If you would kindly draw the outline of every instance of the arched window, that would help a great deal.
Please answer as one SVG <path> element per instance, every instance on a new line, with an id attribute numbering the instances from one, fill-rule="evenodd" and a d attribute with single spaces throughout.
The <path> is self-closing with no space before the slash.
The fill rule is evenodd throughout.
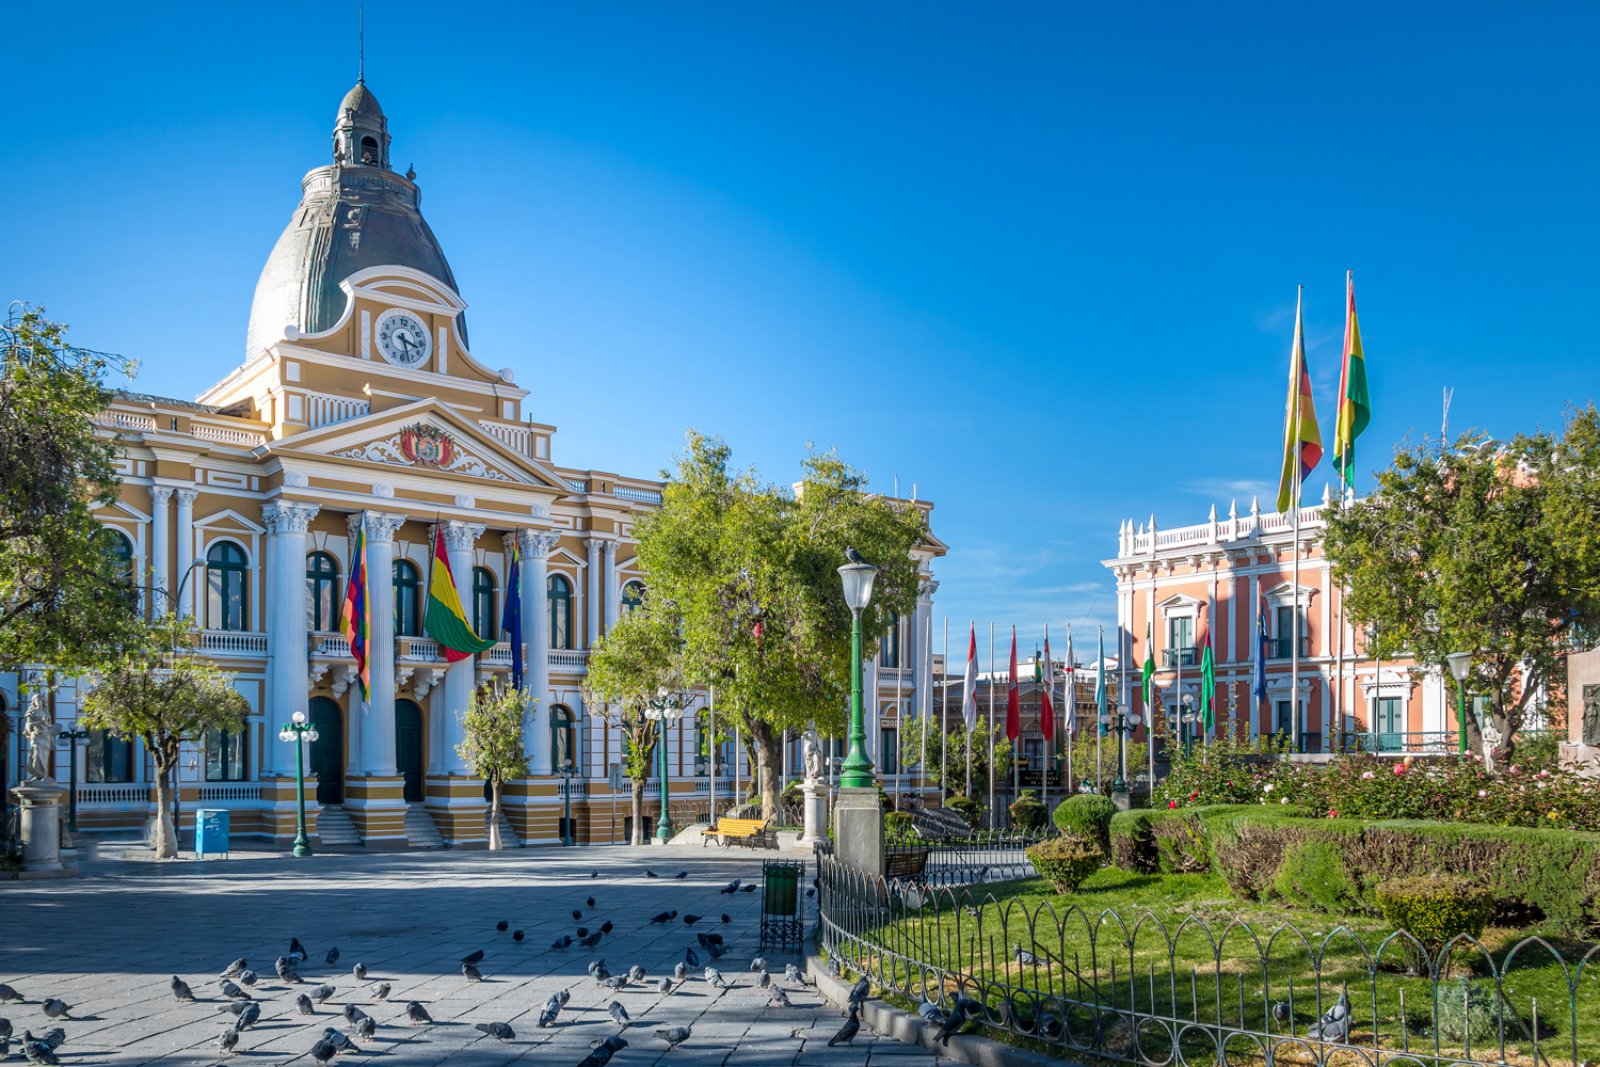
<path id="1" fill-rule="evenodd" d="M 897 613 L 890 612 L 888 625 L 881 645 L 879 661 L 881 667 L 888 669 L 897 669 L 900 665 L 900 620 Z"/>
<path id="2" fill-rule="evenodd" d="M 419 572 L 416 565 L 406 560 L 395 560 L 393 564 L 394 631 L 397 636 L 418 636 L 420 632 L 419 605 Z"/>
<path id="3" fill-rule="evenodd" d="M 313 632 L 329 632 L 338 629 L 341 606 L 339 590 L 339 572 L 337 563 L 331 555 L 325 552 L 319 551 L 308 554 L 306 576 L 308 597 L 307 608 L 307 627 Z"/>
<path id="4" fill-rule="evenodd" d="M 116 573 L 125 588 L 126 600 L 130 607 L 136 607 L 139 599 L 138 586 L 135 564 L 135 552 L 133 543 L 129 537 L 121 531 L 107 527 L 104 531 L 109 538 L 111 553 L 115 561 Z"/>
<path id="5" fill-rule="evenodd" d="M 571 585 L 563 575 L 553 574 L 547 578 L 547 591 L 549 610 L 549 642 L 552 649 L 573 649 L 572 600 Z"/>
<path id="6" fill-rule="evenodd" d="M 627 614 L 643 605 L 645 593 L 645 587 L 641 581 L 631 580 L 623 586 L 621 600 L 623 613 Z"/>
<path id="7" fill-rule="evenodd" d="M 208 552 L 206 569 L 207 591 L 207 627 L 214 630 L 241 631 L 248 629 L 247 578 L 248 565 L 244 551 L 233 542 L 217 542 Z"/>
<path id="8" fill-rule="evenodd" d="M 360 160 L 362 166 L 379 166 L 379 156 L 377 142 L 373 136 L 365 136 L 361 138 Z"/>
<path id="9" fill-rule="evenodd" d="M 568 768 L 569 762 L 576 760 L 576 733 L 572 711 L 565 706 L 560 704 L 551 706 L 550 718 L 552 767 L 558 774 Z M 576 770 L 576 763 L 571 766 Z"/>
<path id="10" fill-rule="evenodd" d="M 473 629 L 479 637 L 486 640 L 496 638 L 498 617 L 495 610 L 496 600 L 496 584 L 494 574 L 486 567 L 474 567 L 472 577 Z"/>

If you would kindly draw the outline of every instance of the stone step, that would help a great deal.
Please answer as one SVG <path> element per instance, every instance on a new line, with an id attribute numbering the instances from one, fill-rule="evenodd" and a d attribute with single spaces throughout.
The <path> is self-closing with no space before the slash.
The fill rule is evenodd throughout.
<path id="1" fill-rule="evenodd" d="M 499 818 L 500 835 L 502 848 L 522 847 L 522 843 L 515 833 L 504 808 L 502 807 Z M 485 817 L 487 831 L 489 816 L 487 811 Z"/>
<path id="2" fill-rule="evenodd" d="M 444 843 L 431 816 L 427 812 L 425 804 L 419 802 L 408 804 L 404 819 L 404 825 L 408 846 L 412 848 L 427 848 L 438 849 L 443 848 Z"/>
<path id="3" fill-rule="evenodd" d="M 325 847 L 356 847 L 363 843 L 349 815 L 341 805 L 323 805 L 320 809 L 317 822 L 317 836 L 320 844 Z"/>

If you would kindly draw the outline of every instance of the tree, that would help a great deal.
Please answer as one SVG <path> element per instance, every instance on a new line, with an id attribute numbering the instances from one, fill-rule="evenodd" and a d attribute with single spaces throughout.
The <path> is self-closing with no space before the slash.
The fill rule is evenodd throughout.
<path id="1" fill-rule="evenodd" d="M 184 741 L 201 742 L 209 731 L 241 731 L 250 707 L 234 686 L 231 675 L 190 654 L 193 632 L 185 620 L 169 614 L 139 628 L 140 642 L 89 679 L 90 688 L 81 705 L 80 722 L 89 729 L 104 729 L 120 739 L 142 741 L 156 766 L 157 816 L 154 839 L 158 859 L 175 858 L 177 845 L 169 791 Z"/>
<path id="2" fill-rule="evenodd" d="M 1412 656 L 1419 670 L 1441 669 L 1449 652 L 1468 651 L 1474 656 L 1467 691 L 1486 697 L 1486 718 L 1498 742 L 1487 746 L 1477 718 L 1468 715 L 1468 741 L 1490 758 L 1508 759 L 1534 701 L 1560 688 L 1565 656 L 1578 636 L 1600 630 L 1600 415 L 1593 405 L 1571 414 L 1563 435 L 1521 435 L 1503 446 L 1471 432 L 1448 444 L 1434 440 L 1398 453 L 1371 496 L 1331 515 L 1322 541 L 1335 578 L 1346 588 L 1345 609 L 1353 623 L 1369 628 L 1368 654 L 1385 657 Z"/>
<path id="3" fill-rule="evenodd" d="M 909 615 L 916 602 L 918 567 L 911 554 L 927 530 L 921 509 L 868 493 L 866 477 L 830 453 L 809 455 L 803 462 L 801 483 L 795 488 L 762 485 L 753 471 L 731 472 L 731 452 L 722 441 L 692 432 L 674 470 L 667 472 L 662 507 L 640 520 L 635 532 L 652 599 L 663 599 L 681 624 L 685 678 L 698 686 L 716 684 L 720 704 L 741 727 L 755 756 L 764 817 L 777 817 L 781 739 L 785 730 L 798 733 L 814 721 L 821 735 L 843 736 L 849 689 L 851 612 L 845 605 L 838 570 L 850 546 L 879 568 L 873 600 L 862 619 L 870 656 L 894 613 Z"/>
<path id="4" fill-rule="evenodd" d="M 958 717 L 946 732 L 936 717 L 919 717 L 908 720 L 901 736 L 901 759 L 903 765 L 910 766 L 922 758 L 923 733 L 926 732 L 926 776 L 944 788 L 947 794 L 966 794 L 969 744 L 971 748 L 971 767 L 972 799 L 980 801 L 988 796 L 990 781 L 990 739 L 993 738 L 993 764 L 996 781 L 1003 781 L 1010 774 L 1012 762 L 1012 746 L 1005 734 L 1004 721 L 988 724 L 981 715 L 970 732 Z"/>
<path id="5" fill-rule="evenodd" d="M 653 590 L 640 606 L 622 617 L 600 640 L 591 652 L 585 686 L 585 704 L 591 714 L 606 720 L 619 729 L 624 742 L 624 769 L 631 782 L 632 844 L 644 844 L 643 796 L 645 784 L 654 770 L 654 754 L 661 735 L 658 722 L 646 716 L 651 702 L 666 699 L 687 710 L 693 692 L 685 673 L 684 643 L 681 634 L 681 621 L 668 600 Z"/>
<path id="6" fill-rule="evenodd" d="M 117 497 L 116 444 L 113 435 L 95 424 L 111 397 L 102 384 L 108 370 L 130 371 L 132 365 L 118 357 L 71 346 L 65 340 L 65 327 L 28 308 L 0 325 L 0 664 L 42 663 L 65 673 L 79 673 L 115 656 L 135 635 L 133 580 L 113 552 L 114 541 L 94 517 L 95 504 Z"/>
<path id="7" fill-rule="evenodd" d="M 500 850 L 503 846 L 499 827 L 504 784 L 508 781 L 529 778 L 531 773 L 522 742 L 528 714 L 528 700 L 525 694 L 511 687 L 496 684 L 477 689 L 467 711 L 460 715 L 464 739 L 456 745 L 457 754 L 469 765 L 475 775 L 489 784 L 491 792 L 488 840 L 489 850 Z"/>

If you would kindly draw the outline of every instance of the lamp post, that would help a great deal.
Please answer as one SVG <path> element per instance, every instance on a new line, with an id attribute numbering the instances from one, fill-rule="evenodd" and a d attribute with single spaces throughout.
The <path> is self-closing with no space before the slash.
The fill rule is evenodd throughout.
<path id="1" fill-rule="evenodd" d="M 645 714 L 648 719 L 659 723 L 658 746 L 660 753 L 660 777 L 661 809 L 655 839 L 665 845 L 675 834 L 669 810 L 669 768 L 667 754 L 667 731 L 671 723 L 678 720 L 683 714 L 681 702 L 671 696 L 665 688 L 660 688 L 656 699 L 649 701 Z"/>
<path id="2" fill-rule="evenodd" d="M 1120 709 L 1100 717 L 1099 721 L 1102 726 L 1116 731 L 1118 742 L 1118 758 L 1119 774 L 1113 785 L 1113 793 L 1126 793 L 1128 789 L 1126 778 L 1126 739 L 1141 722 L 1140 716 L 1136 713 L 1127 712 Z"/>
<path id="3" fill-rule="evenodd" d="M 1193 725 L 1197 720 L 1197 716 L 1194 710 L 1194 699 L 1192 695 L 1186 694 L 1181 697 L 1182 711 L 1179 718 L 1180 722 L 1180 737 L 1182 746 L 1186 755 L 1192 750 L 1193 732 Z"/>
<path id="4" fill-rule="evenodd" d="M 1449 672 L 1457 684 L 1458 754 L 1464 757 L 1467 751 L 1466 722 L 1465 685 L 1470 675 L 1472 655 L 1470 652 L 1455 652 L 1446 656 Z"/>
<path id="5" fill-rule="evenodd" d="M 78 741 L 87 739 L 89 735 L 88 731 L 75 728 L 63 728 L 58 733 L 59 738 L 69 741 L 69 810 L 68 829 L 75 834 L 78 830 L 77 819 L 77 774 L 76 751 Z"/>
<path id="6" fill-rule="evenodd" d="M 561 842 L 564 847 L 571 847 L 576 843 L 572 829 L 570 794 L 571 782 L 575 772 L 573 760 L 569 757 L 562 764 L 558 771 L 563 779 L 563 812 L 561 832 Z"/>
<path id="7" fill-rule="evenodd" d="M 310 724 L 304 711 L 296 710 L 291 717 L 291 721 L 283 726 L 278 736 L 282 742 L 295 744 L 297 756 L 296 765 L 297 806 L 297 833 L 292 853 L 299 858 L 312 856 L 306 830 L 305 796 L 304 742 L 316 742 L 320 737 L 314 725 Z"/>
<path id="8" fill-rule="evenodd" d="M 845 600 L 852 613 L 851 696 L 849 736 L 849 748 L 841 769 L 838 785 L 842 788 L 872 788 L 875 784 L 872 762 L 866 753 L 862 685 L 862 613 L 870 602 L 877 568 L 858 559 L 838 568 L 843 583 Z"/>

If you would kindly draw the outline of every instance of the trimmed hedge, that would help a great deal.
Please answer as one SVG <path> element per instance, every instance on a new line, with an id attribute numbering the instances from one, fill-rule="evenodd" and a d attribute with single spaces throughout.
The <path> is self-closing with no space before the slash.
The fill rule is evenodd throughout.
<path id="1" fill-rule="evenodd" d="M 1273 890 L 1278 896 L 1303 906 L 1333 914 L 1344 914 L 1358 904 L 1359 890 L 1337 850 L 1326 843 L 1308 839 L 1288 854 L 1272 882 Z"/>
<path id="2" fill-rule="evenodd" d="M 1052 820 L 1055 826 L 1064 833 L 1076 833 L 1096 843 L 1108 858 L 1112 854 L 1110 829 L 1113 818 L 1118 814 L 1118 808 L 1110 798 L 1095 794 L 1076 794 L 1062 801 L 1054 810 Z"/>
<path id="3" fill-rule="evenodd" d="M 1397 929 L 1406 930 L 1431 951 L 1437 951 L 1453 938 L 1463 934 L 1475 938 L 1479 937 L 1490 920 L 1493 908 L 1492 893 L 1485 887 L 1471 879 L 1447 874 L 1432 874 L 1384 881 L 1376 886 L 1375 895 L 1384 919 Z"/>
<path id="4" fill-rule="evenodd" d="M 1203 806 L 1173 810 L 1139 809 L 1116 813 L 1110 824 L 1112 862 L 1118 867 L 1144 873 L 1200 873 L 1211 869 L 1211 839 L 1222 826 L 1242 817 L 1257 814 L 1262 810 L 1259 805 L 1236 804 Z"/>
<path id="5" fill-rule="evenodd" d="M 1057 893 L 1064 894 L 1073 892 L 1104 864 L 1104 854 L 1096 842 L 1082 835 L 1067 833 L 1060 836 L 1048 839 L 1026 849 L 1026 855 L 1040 876 L 1051 882 Z"/>

